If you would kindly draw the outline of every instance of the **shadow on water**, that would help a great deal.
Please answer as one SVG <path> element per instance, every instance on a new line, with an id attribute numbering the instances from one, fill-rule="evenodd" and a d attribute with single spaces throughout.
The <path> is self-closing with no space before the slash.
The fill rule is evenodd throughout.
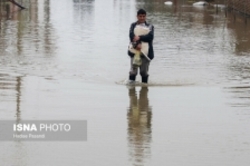
<path id="1" fill-rule="evenodd" d="M 130 105 L 128 109 L 127 117 L 128 123 L 128 135 L 129 151 L 130 159 L 134 164 L 135 165 L 143 165 L 145 159 L 149 157 L 150 157 L 150 151 L 151 135 L 152 131 L 151 127 L 152 127 L 151 123 L 152 117 L 152 109 L 149 105 L 148 93 L 148 89 L 147 87 L 143 87 L 140 89 L 139 96 L 137 96 L 137 92 L 135 87 L 129 89 L 129 93 Z"/>

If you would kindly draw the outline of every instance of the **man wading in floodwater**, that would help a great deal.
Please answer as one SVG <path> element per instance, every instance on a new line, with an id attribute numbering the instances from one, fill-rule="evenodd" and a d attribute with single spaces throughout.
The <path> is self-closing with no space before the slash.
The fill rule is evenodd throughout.
<path id="1" fill-rule="evenodd" d="M 148 71 L 150 62 L 154 57 L 153 45 L 154 31 L 154 26 L 146 22 L 146 11 L 140 8 L 137 12 L 137 21 L 131 24 L 129 32 L 130 42 L 131 42 L 129 46 L 128 53 L 128 54 L 131 58 L 131 68 L 129 74 L 129 83 L 134 83 L 138 70 L 139 67 L 140 69 L 140 73 L 142 80 L 141 78 L 142 83 L 147 83 L 148 81 Z"/>

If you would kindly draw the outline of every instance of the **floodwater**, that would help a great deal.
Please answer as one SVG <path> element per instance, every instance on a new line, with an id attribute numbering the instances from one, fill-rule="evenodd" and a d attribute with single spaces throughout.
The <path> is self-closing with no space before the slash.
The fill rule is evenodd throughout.
<path id="1" fill-rule="evenodd" d="M 4 7 L 1 2 L 0 48 L 0 120 L 88 120 L 87 141 L 79 142 L 70 141 L 66 142 L 55 141 L 27 142 L 0 142 L 0 166 L 66 166 L 70 165 L 79 166 L 85 165 L 92 166 L 154 166 L 158 165 L 187 166 L 236 166 L 248 166 L 250 162 L 250 51 L 250 20 L 234 12 L 228 13 L 221 8 L 207 7 L 193 7 L 191 1 L 179 1 L 172 6 L 163 5 L 165 1 L 136 0 L 21 0 L 22 4 L 29 8 L 20 12 L 13 6 Z M 147 17 L 149 22 L 155 26 L 155 37 L 154 42 L 155 58 L 150 65 L 149 87 L 127 87 L 122 84 L 128 77 L 129 59 L 126 53 L 128 42 L 128 30 L 131 22 L 135 21 L 136 11 L 140 8 L 145 8 L 148 13 Z M 141 81 L 139 75 L 136 80 Z"/>

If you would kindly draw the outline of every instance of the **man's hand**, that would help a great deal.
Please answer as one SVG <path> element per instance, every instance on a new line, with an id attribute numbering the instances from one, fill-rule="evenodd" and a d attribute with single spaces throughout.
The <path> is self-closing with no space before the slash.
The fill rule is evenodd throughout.
<path id="1" fill-rule="evenodd" d="M 140 38 L 139 36 L 135 36 L 133 40 L 135 42 L 141 39 Z"/>
<path id="2" fill-rule="evenodd" d="M 136 48 L 136 50 L 141 50 L 141 44 L 138 44 Z"/>

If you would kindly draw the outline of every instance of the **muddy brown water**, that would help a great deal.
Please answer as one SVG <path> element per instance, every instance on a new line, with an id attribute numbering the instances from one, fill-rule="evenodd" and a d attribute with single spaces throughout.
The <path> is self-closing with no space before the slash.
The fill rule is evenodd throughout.
<path id="1" fill-rule="evenodd" d="M 56 165 L 60 166 L 73 165 L 105 166 L 122 165 L 146 166 L 159 165 L 188 166 L 235 165 L 246 166 L 250 164 L 249 156 L 250 152 L 250 83 L 249 65 L 250 59 L 250 23 L 237 13 L 226 13 L 222 6 L 217 10 L 213 7 L 192 7 L 192 1 L 177 1 L 176 5 L 168 6 L 164 5 L 164 1 L 129 0 L 51 0 L 27 1 L 23 0 L 21 4 L 28 6 L 28 10 L 18 11 L 16 7 L 10 6 L 8 12 L 1 8 L 0 41 L 0 120 L 70 120 L 74 119 L 87 120 L 88 126 L 88 141 L 78 142 L 71 141 L 65 142 L 56 141 L 52 142 L 44 141 L 38 142 L 28 141 L 24 142 L 0 141 L 0 165 L 7 166 L 43 166 Z M 125 52 L 128 45 L 128 31 L 130 23 L 136 20 L 136 11 L 140 8 L 146 8 L 148 21 L 155 26 L 155 37 L 154 42 L 155 58 L 150 65 L 149 87 L 126 87 L 123 82 L 128 78 L 129 65 L 129 59 Z M 136 80 L 141 81 L 139 75 Z"/>

